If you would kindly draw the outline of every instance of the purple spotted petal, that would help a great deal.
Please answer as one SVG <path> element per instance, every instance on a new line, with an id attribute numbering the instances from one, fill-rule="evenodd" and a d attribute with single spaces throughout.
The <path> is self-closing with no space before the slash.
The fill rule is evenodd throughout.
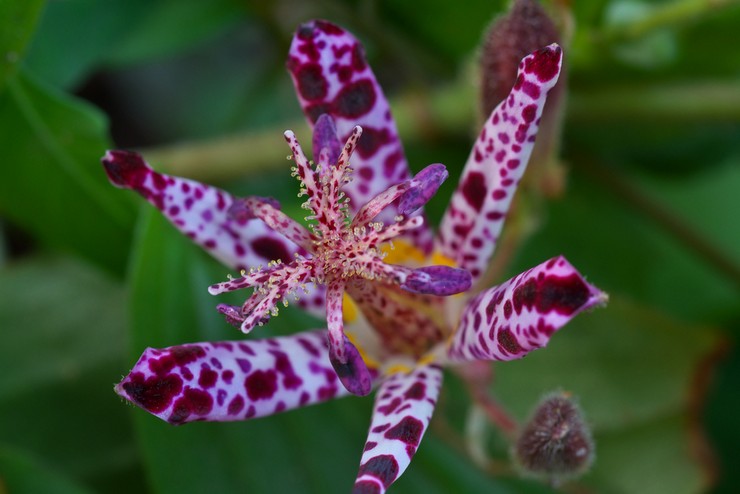
<path id="1" fill-rule="evenodd" d="M 463 313 L 461 322 L 452 340 L 448 355 L 455 361 L 478 360 L 489 360 L 506 361 L 520 358 L 532 351 L 545 346 L 553 334 L 580 312 L 606 302 L 607 295 L 588 283 L 563 257 L 557 257 L 525 272 L 498 286 L 485 291 L 469 302 Z"/>
<path id="2" fill-rule="evenodd" d="M 418 447 L 431 418 L 439 393 L 442 381 L 442 372 L 440 367 L 433 365 L 419 367 L 409 373 L 397 373 L 388 378 L 380 387 L 377 393 L 369 432 L 353 492 L 355 494 L 382 494 L 405 471 Z"/>
<path id="3" fill-rule="evenodd" d="M 101 160 L 112 184 L 118 187 L 133 189 L 158 209 L 180 231 L 206 250 L 215 258 L 231 269 L 239 270 L 268 263 L 272 260 L 279 260 L 289 264 L 298 250 L 297 246 L 259 220 L 255 220 L 253 212 L 247 210 L 229 193 L 211 186 L 190 180 L 158 173 L 152 169 L 138 153 L 111 149 Z M 298 301 L 299 306 L 320 317 L 324 315 L 325 299 L 325 287 L 310 285 L 306 286 L 308 294 Z M 256 198 L 259 202 L 276 207 L 280 205 L 273 198 Z"/>
<path id="4" fill-rule="evenodd" d="M 287 67 L 292 77 L 299 101 L 309 121 L 313 125 L 321 114 L 329 114 L 335 122 L 340 141 L 345 141 L 357 124 L 363 128 L 363 134 L 352 160 L 356 178 L 345 186 L 344 190 L 351 200 L 350 206 L 354 212 L 370 199 L 390 186 L 410 178 L 407 162 L 388 103 L 371 69 L 366 61 L 363 48 L 359 41 L 342 28 L 322 20 L 316 20 L 301 25 L 296 32 L 291 45 Z M 430 251 L 432 238 L 430 230 L 425 227 L 413 233 L 412 237 L 424 251 Z M 397 214 L 396 210 L 384 212 L 379 219 L 387 224 Z"/>
<path id="5" fill-rule="evenodd" d="M 553 44 L 524 58 L 520 64 L 518 78 L 508 97 L 493 111 L 474 145 L 463 172 L 457 189 L 452 198 L 439 230 L 438 246 L 442 253 L 456 261 L 457 265 L 471 272 L 475 281 L 485 272 L 497 241 L 512 199 L 532 151 L 547 93 L 557 83 L 562 61 L 562 52 L 559 46 Z"/>
<path id="6" fill-rule="evenodd" d="M 314 331 L 286 337 L 267 339 L 181 345 L 162 349 L 147 349 L 129 374 L 114 388 L 119 395 L 167 422 L 178 424 L 199 420 L 212 421 L 232 421 L 264 416 L 303 406 L 325 401 L 348 394 L 329 364 L 324 331 Z"/>
<path id="7" fill-rule="evenodd" d="M 231 269 L 241 269 L 266 263 L 280 258 L 283 262 L 290 262 L 297 247 L 261 222 L 252 220 L 239 222 L 229 217 L 228 212 L 235 198 L 225 191 L 194 181 L 161 174 L 151 169 L 138 153 L 119 150 L 113 150 L 106 153 L 102 161 L 111 182 L 116 186 L 135 190 L 165 215 L 175 227 Z"/>

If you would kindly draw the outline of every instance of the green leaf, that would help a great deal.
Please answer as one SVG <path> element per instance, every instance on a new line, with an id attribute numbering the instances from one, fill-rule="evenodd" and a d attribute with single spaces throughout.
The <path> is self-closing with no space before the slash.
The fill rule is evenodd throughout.
<path id="1" fill-rule="evenodd" d="M 594 469 L 583 480 L 584 484 L 592 486 L 597 493 L 614 494 L 638 492 L 642 494 L 693 494 L 706 491 L 710 483 L 707 472 L 703 471 L 696 462 L 696 456 L 689 450 L 690 438 L 686 418 L 683 414 L 667 415 L 665 417 L 611 431 L 606 431 L 596 435 L 596 463 Z"/>
<path id="2" fill-rule="evenodd" d="M 3 269 L 0 278 L 0 358 L 4 369 L 0 376 L 0 434 L 3 443 L 23 451 L 32 451 L 35 457 L 74 480 L 99 488 L 105 492 L 130 492 L 138 490 L 140 483 L 136 453 L 131 437 L 131 426 L 120 399 L 112 392 L 112 385 L 120 377 L 124 359 L 125 337 L 125 296 L 123 288 L 83 264 L 66 260 L 30 261 Z M 48 492 L 43 489 L 19 492 Z"/>
<path id="3" fill-rule="evenodd" d="M 4 0 L 0 5 L 0 93 L 4 86 L 6 79 L 15 73 L 19 63 L 22 59 L 27 45 L 33 33 L 45 2 L 41 0 Z"/>
<path id="4" fill-rule="evenodd" d="M 103 65 L 140 62 L 157 57 L 175 54 L 233 25 L 239 19 L 242 9 L 238 2 L 227 0 L 204 2 L 169 0 L 152 1 L 142 0 L 111 0 L 105 1 L 69 0 L 62 2 L 50 2 L 41 21 L 38 34 L 29 52 L 27 63 L 31 71 L 40 78 L 57 87 L 69 88 L 77 86 L 97 68 Z"/>
<path id="5" fill-rule="evenodd" d="M 50 469 L 24 454 L 0 445 L 0 493 L 28 493 L 65 494 L 87 494 L 91 492 Z"/>
<path id="6" fill-rule="evenodd" d="M 512 275 L 555 255 L 563 254 L 582 272 L 589 276 L 590 281 L 609 293 L 627 294 L 645 306 L 658 308 L 668 313 L 693 321 L 707 321 L 722 322 L 726 316 L 737 313 L 737 289 L 733 282 L 689 247 L 679 241 L 640 207 L 628 204 L 629 198 L 615 193 L 616 187 L 607 179 L 594 180 L 591 174 L 585 174 L 585 167 L 597 168 L 594 164 L 587 162 L 570 172 L 567 200 L 558 201 L 548 204 L 546 224 L 520 250 Z M 691 205 L 704 212 L 708 217 L 718 215 L 720 223 L 730 229 L 733 208 L 714 212 L 704 208 L 700 202 Z M 682 181 L 680 188 L 674 178 L 674 190 L 690 197 L 698 193 L 692 180 Z M 737 201 L 738 194 L 718 196 L 707 205 Z M 653 195 L 649 188 L 642 192 L 652 199 Z M 713 218 L 706 221 L 710 224 L 716 223 Z M 719 187 L 716 194 L 725 192 Z M 717 187 L 721 181 L 712 181 Z M 670 207 L 671 213 L 681 219 Z"/>
<path id="7" fill-rule="evenodd" d="M 502 402 L 522 420 L 543 393 L 558 389 L 571 392 L 578 398 L 595 433 L 597 454 L 596 466 L 585 481 L 598 487 L 598 492 L 649 492 L 654 493 L 697 492 L 690 486 L 707 485 L 706 474 L 693 462 L 685 423 L 687 402 L 699 363 L 718 343 L 717 333 L 709 328 L 692 326 L 613 296 L 607 308 L 577 318 L 554 337 L 546 350 L 535 352 L 525 359 L 498 365 L 496 391 Z M 625 488 L 645 482 L 643 468 L 651 468 L 651 490 Z M 663 466 L 652 468 L 659 458 Z"/>
<path id="8" fill-rule="evenodd" d="M 113 272 L 122 272 L 126 264 L 134 213 L 129 194 L 115 190 L 108 182 L 99 160 L 110 145 L 105 137 L 106 125 L 104 117 L 92 107 L 74 98 L 50 91 L 22 75 L 8 81 L 8 88 L 0 97 L 0 147 L 3 151 L 3 165 L 0 169 L 0 212 L 51 246 L 74 252 Z"/>

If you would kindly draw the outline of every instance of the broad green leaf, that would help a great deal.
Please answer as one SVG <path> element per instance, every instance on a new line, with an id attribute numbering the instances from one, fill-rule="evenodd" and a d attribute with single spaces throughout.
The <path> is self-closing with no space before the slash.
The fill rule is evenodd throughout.
<path id="1" fill-rule="evenodd" d="M 57 472 L 51 470 L 28 456 L 0 444 L 0 494 L 31 493 L 60 494 L 88 494 L 92 492 L 76 484 Z"/>
<path id="2" fill-rule="evenodd" d="M 706 485 L 706 474 L 695 464 L 685 424 L 689 396 L 699 364 L 718 343 L 717 333 L 709 328 L 692 326 L 613 296 L 607 308 L 577 318 L 556 335 L 545 350 L 534 352 L 525 359 L 496 366 L 496 394 L 522 420 L 543 393 L 559 389 L 571 392 L 578 398 L 596 434 L 597 458 L 593 472 L 588 481 L 599 487 L 598 492 L 648 492 L 652 493 L 697 492 L 691 486 Z M 654 461 L 662 465 L 651 470 L 651 490 L 625 488 L 638 485 L 645 473 L 641 470 Z"/>
<path id="3" fill-rule="evenodd" d="M 703 416 L 707 432 L 712 446 L 717 458 L 721 475 L 716 487 L 712 492 L 716 494 L 733 494 L 740 483 L 740 470 L 736 469 L 737 451 L 737 445 L 740 441 L 740 423 L 737 419 L 740 408 L 740 395 L 737 391 L 738 382 L 740 382 L 740 348 L 736 337 L 732 342 L 731 349 L 722 356 L 722 360 L 717 366 L 710 382 L 708 400 Z M 740 329 L 736 326 L 734 330 Z"/>
<path id="4" fill-rule="evenodd" d="M 18 63 L 22 60 L 27 44 L 33 33 L 38 19 L 45 2 L 41 0 L 4 0 L 0 5 L 0 93 L 3 88 L 7 78 L 14 74 L 17 69 Z"/>
<path id="5" fill-rule="evenodd" d="M 112 385 L 120 376 L 124 365 L 126 297 L 122 288 L 86 265 L 66 260 L 26 261 L 3 269 L 0 278 L 0 358 L 4 369 L 0 376 L 0 441 L 19 450 L 33 452 L 34 457 L 73 480 L 109 492 L 131 492 L 141 485 L 135 448 L 131 439 L 131 426 L 120 399 L 112 392 Z M 48 492 L 42 490 L 24 492 Z"/>
<path id="6" fill-rule="evenodd" d="M 33 43 L 29 52 L 27 63 L 32 72 L 45 81 L 58 87 L 71 88 L 79 85 L 96 68 L 113 63 L 132 63 L 176 53 L 232 25 L 238 17 L 241 8 L 238 3 L 231 0 L 203 2 L 168 0 L 151 1 L 143 0 L 68 0 L 63 2 L 50 2 L 41 21 L 38 34 Z"/>
<path id="7" fill-rule="evenodd" d="M 81 255 L 113 272 L 122 272 L 126 262 L 134 216 L 129 196 L 116 190 L 110 185 L 100 164 L 100 159 L 109 145 L 106 137 L 106 123 L 104 117 L 92 107 L 72 97 L 52 91 L 21 75 L 9 80 L 7 89 L 0 97 L 0 147 L 3 151 L 3 164 L 0 168 L 0 212 L 49 245 Z"/>
<path id="8" fill-rule="evenodd" d="M 665 417 L 621 429 L 596 434 L 596 463 L 592 471 L 584 478 L 583 483 L 592 487 L 601 494 L 639 493 L 644 494 L 691 494 L 706 492 L 709 482 L 708 474 L 696 463 L 697 456 L 690 449 L 692 440 L 685 414 L 666 415 Z"/>

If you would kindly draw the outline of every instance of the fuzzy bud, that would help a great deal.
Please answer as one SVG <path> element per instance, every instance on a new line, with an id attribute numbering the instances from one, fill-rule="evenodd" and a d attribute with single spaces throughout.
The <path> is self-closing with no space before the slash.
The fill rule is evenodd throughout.
<path id="1" fill-rule="evenodd" d="M 481 86 L 480 105 L 483 118 L 487 118 L 496 106 L 505 99 L 516 80 L 518 65 L 526 55 L 553 43 L 563 44 L 560 34 L 556 26 L 537 0 L 513 0 L 510 11 L 493 23 L 485 36 L 481 52 Z M 563 171 L 557 159 L 559 149 L 560 133 L 567 79 L 567 72 L 564 67 L 557 83 L 549 92 L 540 122 L 537 140 L 529 162 L 524 188 L 533 183 L 540 194 L 546 197 L 558 197 L 562 193 L 564 186 Z M 568 14 L 561 12 L 564 17 Z"/>
<path id="2" fill-rule="evenodd" d="M 492 111 L 508 94 L 516 79 L 518 65 L 525 56 L 541 48 L 554 43 L 561 44 L 560 36 L 554 24 L 537 0 L 514 0 L 509 12 L 495 21 L 486 35 L 483 46 L 481 60 L 482 75 L 481 96 L 483 115 L 488 116 Z"/>
<path id="3" fill-rule="evenodd" d="M 594 446 L 589 427 L 585 422 L 581 410 L 565 393 L 560 392 L 546 395 L 537 406 L 532 416 L 521 431 L 514 448 L 515 457 L 519 464 L 527 473 L 548 479 L 555 485 L 564 479 L 577 476 L 585 472 L 593 462 L 594 454 Z"/>

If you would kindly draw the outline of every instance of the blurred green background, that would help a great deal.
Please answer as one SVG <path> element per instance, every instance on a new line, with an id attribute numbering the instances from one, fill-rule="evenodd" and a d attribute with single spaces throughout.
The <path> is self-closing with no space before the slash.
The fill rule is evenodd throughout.
<path id="1" fill-rule="evenodd" d="M 289 126 L 301 134 L 302 117 L 283 64 L 294 28 L 316 16 L 338 23 L 359 36 L 396 113 L 411 166 L 415 171 L 432 162 L 445 162 L 452 174 L 429 208 L 433 222 L 438 221 L 478 129 L 476 51 L 487 25 L 509 5 L 504 1 L 280 0 L 269 2 L 226 0 L 0 0 L 0 493 L 55 493 L 348 492 L 356 473 L 373 399 L 350 398 L 251 422 L 172 427 L 122 402 L 111 390 L 145 347 L 241 337 L 214 311 L 215 301 L 204 288 L 225 277 L 225 269 L 192 246 L 133 193 L 111 188 L 98 161 L 109 147 L 138 148 L 160 169 L 212 182 L 240 194 L 272 195 L 299 212 L 281 133 Z M 577 395 L 596 436 L 597 460 L 589 474 L 562 489 L 574 493 L 737 493 L 740 432 L 740 191 L 740 5 L 732 0 L 543 1 L 553 11 L 572 10 L 571 41 L 565 42 L 569 81 L 561 157 L 568 170 L 566 192 L 543 202 L 534 189 L 524 207 L 532 233 L 505 270 L 509 276 L 561 253 L 612 297 L 608 307 L 580 317 L 555 337 L 548 348 L 521 361 L 496 366 L 493 394 L 522 421 L 543 392 L 561 388 Z M 450 374 L 430 429 L 408 472 L 392 487 L 392 493 L 552 493 L 536 481 L 519 479 L 508 464 L 503 438 L 481 424 L 461 383 Z M 289 308 L 256 335 L 289 333 L 320 324 Z"/>

